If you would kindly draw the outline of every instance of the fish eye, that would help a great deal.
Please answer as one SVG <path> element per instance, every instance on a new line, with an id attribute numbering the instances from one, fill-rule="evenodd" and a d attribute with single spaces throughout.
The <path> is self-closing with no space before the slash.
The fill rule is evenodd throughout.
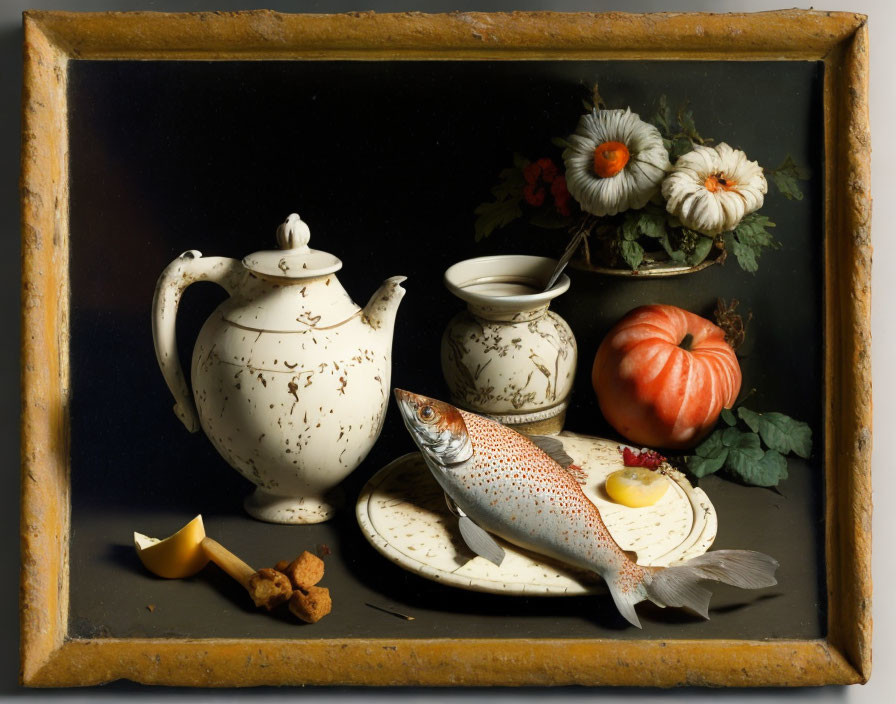
<path id="1" fill-rule="evenodd" d="M 435 417 L 435 411 L 431 406 L 427 405 L 420 408 L 418 412 L 419 417 L 425 422 L 431 422 Z"/>

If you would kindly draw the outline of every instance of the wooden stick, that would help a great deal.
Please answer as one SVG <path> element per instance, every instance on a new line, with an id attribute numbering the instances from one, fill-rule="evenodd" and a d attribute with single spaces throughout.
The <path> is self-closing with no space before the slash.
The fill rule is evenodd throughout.
<path id="1" fill-rule="evenodd" d="M 250 589 L 249 580 L 256 571 L 246 563 L 228 550 L 218 542 L 208 537 L 204 537 L 200 544 L 201 548 L 209 558 L 214 563 L 248 590 Z"/>
<path id="2" fill-rule="evenodd" d="M 292 590 L 289 578 L 273 569 L 266 568 L 256 571 L 250 566 L 213 539 L 204 537 L 200 544 L 200 548 L 209 558 L 213 562 L 245 588 L 256 605 L 271 610 L 291 597 Z"/>

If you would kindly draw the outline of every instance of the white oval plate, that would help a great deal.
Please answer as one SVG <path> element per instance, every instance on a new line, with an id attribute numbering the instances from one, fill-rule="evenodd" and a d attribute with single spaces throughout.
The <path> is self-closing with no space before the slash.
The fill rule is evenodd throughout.
<path id="1" fill-rule="evenodd" d="M 448 512 L 443 493 L 418 452 L 400 457 L 381 469 L 365 486 L 357 502 L 356 516 L 364 536 L 380 553 L 403 568 L 432 580 L 470 590 L 504 594 L 556 596 L 589 594 L 605 590 L 602 581 L 596 576 L 498 540 L 507 553 L 501 567 L 471 553 L 460 536 L 455 518 Z M 665 566 L 702 554 L 710 547 L 716 535 L 717 517 L 714 508 L 703 490 L 693 487 L 681 472 L 664 466 L 670 486 L 663 498 L 653 506 L 633 509 L 612 502 L 602 490 L 606 476 L 624 466 L 617 442 L 563 432 L 560 436 L 566 451 L 585 474 L 584 493 L 597 506 L 613 538 L 623 549 L 636 551 L 641 565 Z"/>

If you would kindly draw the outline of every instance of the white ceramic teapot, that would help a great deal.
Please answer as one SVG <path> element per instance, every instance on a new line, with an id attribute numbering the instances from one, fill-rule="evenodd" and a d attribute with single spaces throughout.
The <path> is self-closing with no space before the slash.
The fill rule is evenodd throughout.
<path id="1" fill-rule="evenodd" d="M 176 402 L 174 412 L 192 433 L 201 427 L 226 461 L 258 487 L 245 501 L 245 508 L 254 518 L 275 523 L 317 523 L 332 517 L 335 508 L 326 495 L 362 462 L 380 434 L 390 396 L 391 349 L 396 311 L 405 292 L 400 285 L 405 276 L 388 278 L 363 309 L 355 305 L 334 275 L 343 263 L 331 254 L 309 248 L 310 228 L 294 213 L 276 231 L 280 250 L 256 252 L 240 261 L 224 257 L 204 257 L 196 250 L 183 253 L 166 268 L 158 280 L 153 306 L 153 334 L 158 363 Z M 175 316 L 184 288 L 197 281 L 212 281 L 222 286 L 230 295 L 205 322 L 196 341 L 191 365 L 192 394 L 184 378 L 176 349 Z"/>

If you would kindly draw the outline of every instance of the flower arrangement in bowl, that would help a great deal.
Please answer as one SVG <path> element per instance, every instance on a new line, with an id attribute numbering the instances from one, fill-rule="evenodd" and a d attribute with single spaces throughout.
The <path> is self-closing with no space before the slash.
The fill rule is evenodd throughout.
<path id="1" fill-rule="evenodd" d="M 627 109 L 607 109 L 594 87 L 593 103 L 584 103 L 588 112 L 581 116 L 573 135 L 552 140 L 555 146 L 563 149 L 561 161 L 544 157 L 531 162 L 517 153 L 512 167 L 502 170 L 499 183 L 492 188 L 493 200 L 476 207 L 475 233 L 478 240 L 522 217 L 535 227 L 571 229 L 574 246 L 581 247 L 580 267 L 617 275 L 671 275 L 695 271 L 733 255 L 743 270 L 755 273 L 762 251 L 779 247 L 770 231 L 776 224 L 760 213 L 768 187 L 765 170 L 742 151 L 699 135 L 691 111 L 685 107 L 673 112 L 665 96 L 660 96 L 657 112 L 647 121 Z M 788 199 L 802 199 L 798 181 L 808 176 L 788 156 L 778 168 L 767 172 L 781 193 Z"/>

